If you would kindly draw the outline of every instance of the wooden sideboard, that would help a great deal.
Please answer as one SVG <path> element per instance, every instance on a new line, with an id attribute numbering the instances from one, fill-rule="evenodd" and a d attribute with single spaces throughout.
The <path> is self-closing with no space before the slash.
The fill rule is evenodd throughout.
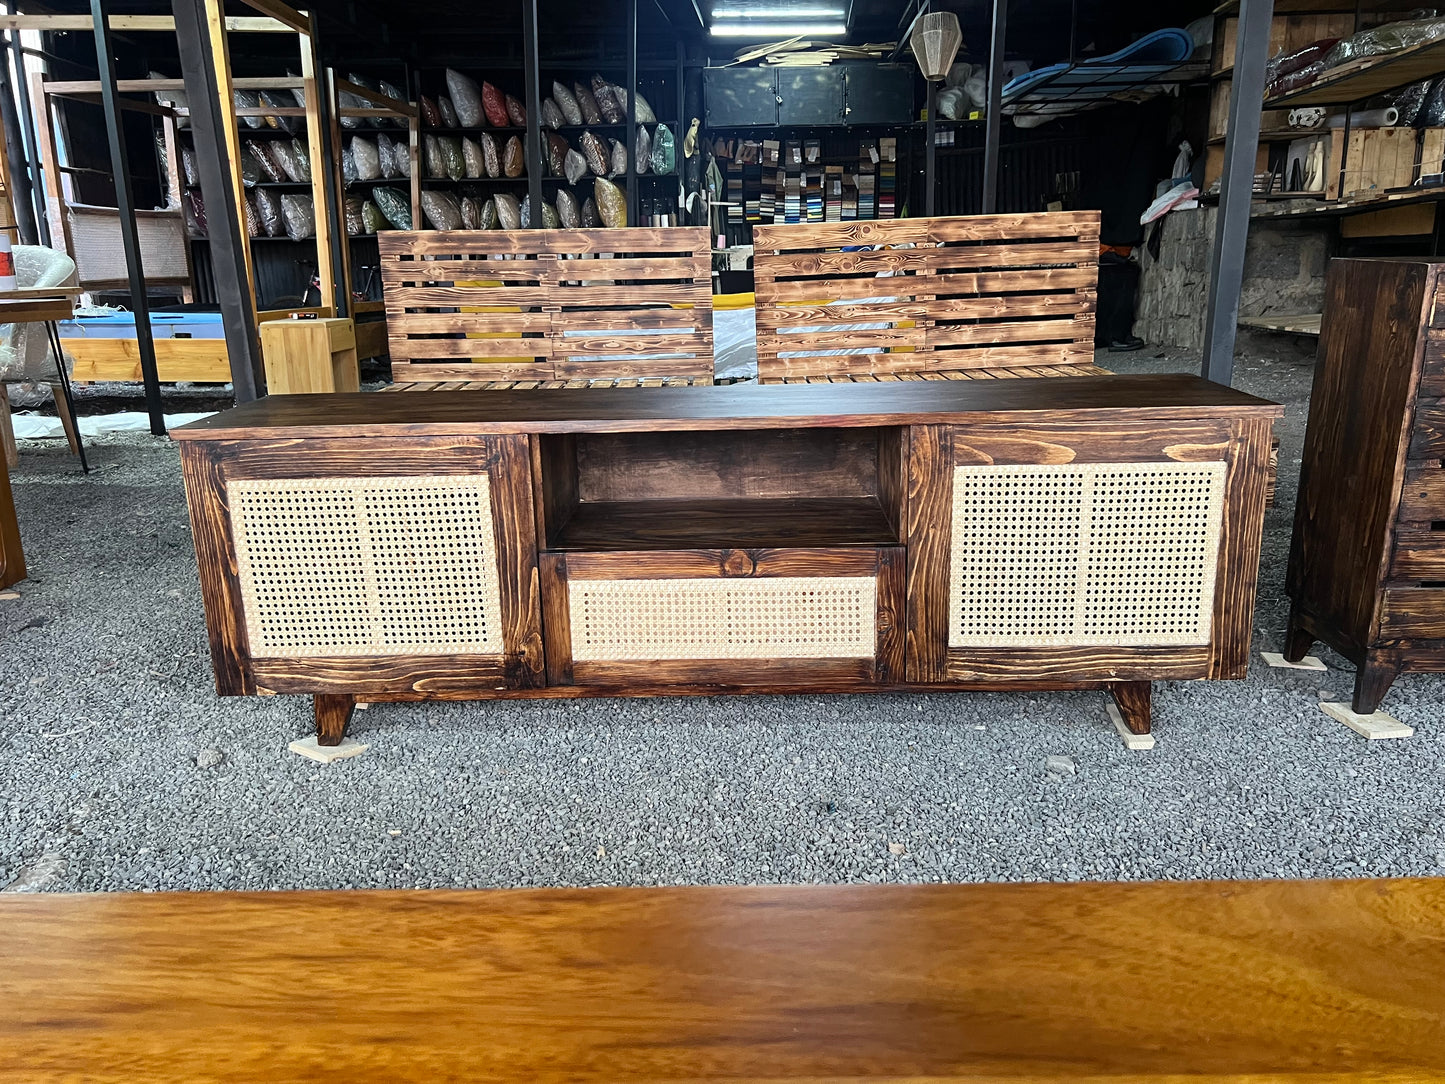
<path id="1" fill-rule="evenodd" d="M 1186 375 L 1074 380 L 461 392 L 418 396 L 322 395 L 265 399 L 178 429 L 219 693 L 313 694 L 320 740 L 339 743 L 355 700 L 912 689 L 1109 688 L 1130 728 L 1148 732 L 1151 679 L 1240 678 L 1246 674 L 1274 404 Z"/>
<path id="2" fill-rule="evenodd" d="M 1284 655 L 1293 662 L 1302 659 L 1316 639 L 1325 642 L 1358 666 L 1352 708 L 1363 715 L 1375 712 L 1398 673 L 1410 671 L 1445 671 L 1445 402 L 1445 264 L 1422 260 L 1343 259 L 1330 262 L 1287 580 L 1292 603 Z"/>

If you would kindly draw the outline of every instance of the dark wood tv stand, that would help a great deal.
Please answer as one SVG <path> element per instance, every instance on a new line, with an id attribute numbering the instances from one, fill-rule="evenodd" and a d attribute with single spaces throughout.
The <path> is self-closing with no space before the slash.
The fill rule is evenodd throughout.
<path id="1" fill-rule="evenodd" d="M 1185 375 L 1067 380 L 435 393 L 427 396 L 317 395 L 266 399 L 178 429 L 218 688 L 221 695 L 312 694 L 322 743 L 338 742 L 355 701 L 513 697 L 931 689 L 1109 688 L 1130 730 L 1149 731 L 1150 681 L 1243 677 L 1248 656 L 1274 405 Z"/>

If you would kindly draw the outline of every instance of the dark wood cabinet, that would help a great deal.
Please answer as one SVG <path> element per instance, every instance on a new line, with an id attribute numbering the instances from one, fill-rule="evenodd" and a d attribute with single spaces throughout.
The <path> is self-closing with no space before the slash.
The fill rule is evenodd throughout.
<path id="1" fill-rule="evenodd" d="M 322 739 L 338 740 L 353 700 L 790 691 L 860 692 L 893 689 L 1109 688 L 1131 728 L 1148 731 L 1150 680 L 1243 677 L 1248 657 L 1273 405 L 1187 376 L 556 391 L 435 392 L 424 396 L 305 396 L 266 400 L 178 429 L 220 693 L 313 693 Z"/>
<path id="2" fill-rule="evenodd" d="M 1352 707 L 1360 714 L 1374 713 L 1397 675 L 1409 671 L 1445 671 L 1445 352 L 1445 264 L 1421 260 L 1351 259 L 1331 262 L 1288 572 L 1291 606 L 1285 657 L 1297 662 L 1317 639 L 1326 643 L 1358 666 Z"/>

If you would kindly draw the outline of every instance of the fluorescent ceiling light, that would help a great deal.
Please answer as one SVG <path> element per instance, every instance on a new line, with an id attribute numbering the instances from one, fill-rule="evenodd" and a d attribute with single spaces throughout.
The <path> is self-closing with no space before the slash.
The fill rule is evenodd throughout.
<path id="1" fill-rule="evenodd" d="M 792 37 L 820 37 L 846 35 L 847 29 L 843 23 L 790 24 L 778 23 L 750 23 L 746 24 L 713 25 L 710 32 L 713 37 L 739 37 L 763 39 L 780 39 Z"/>
<path id="2" fill-rule="evenodd" d="M 789 19 L 820 18 L 842 18 L 845 13 L 842 8 L 819 7 L 777 7 L 760 6 L 751 8 L 714 9 L 711 16 L 715 19 L 730 19 L 759 17 Z"/>

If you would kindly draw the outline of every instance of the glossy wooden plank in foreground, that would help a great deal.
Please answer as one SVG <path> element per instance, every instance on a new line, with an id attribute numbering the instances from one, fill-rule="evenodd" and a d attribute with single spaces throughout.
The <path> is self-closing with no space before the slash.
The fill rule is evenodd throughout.
<path id="1" fill-rule="evenodd" d="M 534 890 L 522 891 L 0 896 L 0 1081 L 378 1081 L 848 1080 L 1416 1082 L 1445 1075 L 1445 879 L 1402 881 Z"/>
<path id="2" fill-rule="evenodd" d="M 563 389 L 435 392 L 424 397 L 359 395 L 271 396 L 180 427 L 171 434 L 178 440 L 283 436 L 470 435 L 480 433 L 600 432 L 982 423 L 991 421 L 1020 422 L 1019 412 L 1036 412 L 1060 424 L 1102 409 L 1132 409 L 1149 418 L 1282 416 L 1282 407 L 1188 374 L 1153 374 L 1078 381 L 1043 378 L 996 381 L 905 382 L 860 384 L 745 385 L 622 389 Z"/>

